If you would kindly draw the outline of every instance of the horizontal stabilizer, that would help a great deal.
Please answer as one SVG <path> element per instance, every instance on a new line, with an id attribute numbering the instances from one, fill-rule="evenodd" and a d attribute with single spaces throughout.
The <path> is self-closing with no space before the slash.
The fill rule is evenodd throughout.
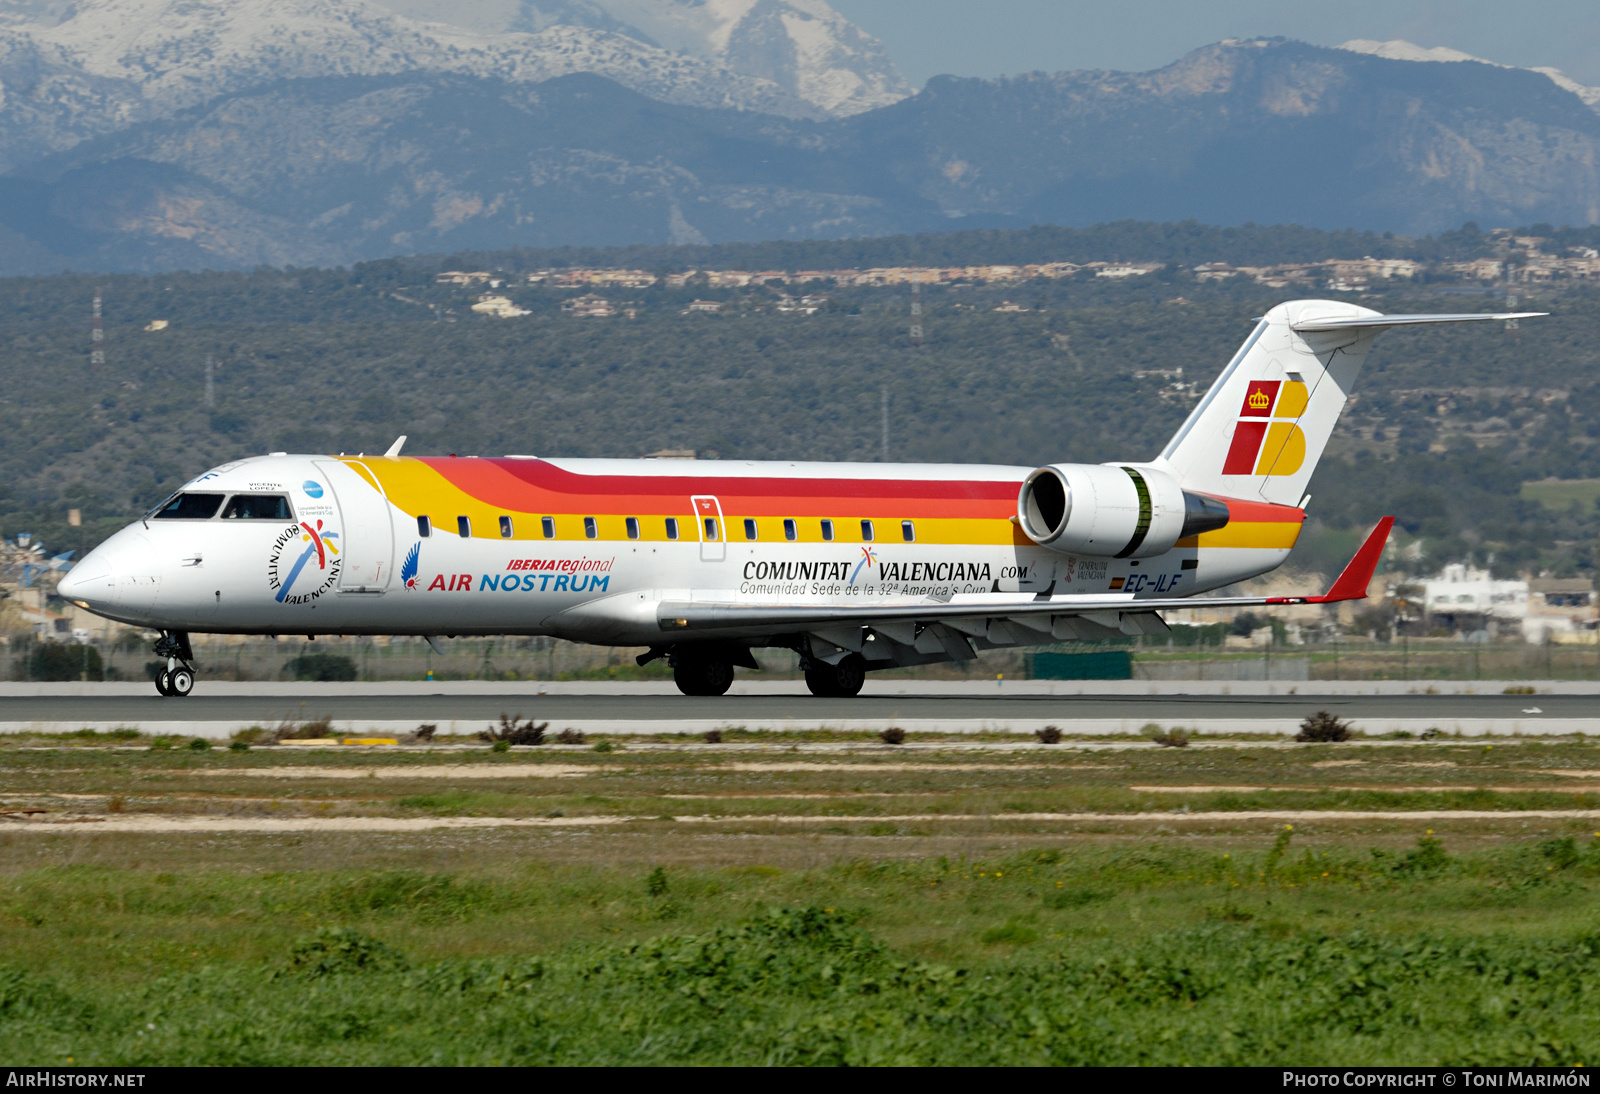
<path id="1" fill-rule="evenodd" d="M 1394 524 L 1394 516 L 1386 516 L 1380 520 L 1325 595 L 1305 598 L 1305 603 L 1328 603 L 1364 599 L 1368 596 L 1368 587 Z"/>
<path id="2" fill-rule="evenodd" d="M 1337 330 L 1487 321 L 1499 321 L 1541 317 L 1550 314 L 1541 312 L 1509 313 L 1414 314 L 1347 316 L 1324 316 L 1291 323 L 1291 329 L 1300 332 L 1333 331 Z"/>

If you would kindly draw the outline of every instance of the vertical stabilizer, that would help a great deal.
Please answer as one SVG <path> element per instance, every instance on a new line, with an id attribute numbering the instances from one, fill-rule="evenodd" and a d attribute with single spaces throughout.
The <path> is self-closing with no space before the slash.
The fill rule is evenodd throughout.
<path id="1" fill-rule="evenodd" d="M 1267 313 L 1161 455 L 1186 489 L 1292 505 L 1300 500 L 1356 380 L 1378 328 L 1362 327 L 1303 333 L 1293 329 L 1309 320 L 1379 319 L 1380 313 L 1357 305 L 1328 301 L 1306 300 L 1280 304 Z"/>
<path id="2" fill-rule="evenodd" d="M 1160 456 L 1185 489 L 1291 505 L 1300 502 L 1374 340 L 1388 317 L 1357 305 L 1333 301 L 1305 300 L 1282 303 L 1267 313 Z M 1415 317 L 1391 317 L 1401 322 Z"/>
<path id="3" fill-rule="evenodd" d="M 1334 301 L 1302 300 L 1282 303 L 1267 313 L 1156 461 L 1170 471 L 1187 490 L 1289 505 L 1298 505 L 1350 394 L 1375 336 L 1390 327 L 1535 318 L 1547 313 L 1497 313 L 1385 315 L 1358 305 Z"/>

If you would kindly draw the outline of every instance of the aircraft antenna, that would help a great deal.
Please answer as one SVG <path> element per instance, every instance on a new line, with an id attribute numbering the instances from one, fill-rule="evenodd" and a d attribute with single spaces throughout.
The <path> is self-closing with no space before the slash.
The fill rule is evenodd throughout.
<path id="1" fill-rule="evenodd" d="M 95 286 L 93 301 L 90 363 L 92 367 L 105 365 L 105 357 L 103 345 L 104 337 L 102 318 L 102 291 L 100 287 Z"/>

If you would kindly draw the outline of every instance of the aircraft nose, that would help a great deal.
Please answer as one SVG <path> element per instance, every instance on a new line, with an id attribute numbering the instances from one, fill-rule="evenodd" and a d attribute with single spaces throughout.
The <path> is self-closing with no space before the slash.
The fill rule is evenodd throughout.
<path id="1" fill-rule="evenodd" d="M 92 552 L 63 576 L 57 587 L 58 595 L 69 600 L 97 598 L 102 599 L 115 587 L 109 558 L 101 549 Z"/>
<path id="2" fill-rule="evenodd" d="M 101 610 L 115 613 L 144 611 L 152 607 L 159 588 L 159 564 L 145 535 L 125 530 L 92 551 L 80 563 L 65 574 L 57 587 L 58 595 L 93 610 Z"/>

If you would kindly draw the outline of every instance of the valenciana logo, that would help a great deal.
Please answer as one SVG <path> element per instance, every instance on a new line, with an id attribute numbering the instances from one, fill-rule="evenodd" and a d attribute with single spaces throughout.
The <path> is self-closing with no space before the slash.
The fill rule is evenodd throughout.
<path id="1" fill-rule="evenodd" d="M 1225 475 L 1289 475 L 1299 470 L 1304 462 L 1306 450 L 1305 436 L 1296 421 L 1306 411 L 1309 396 L 1306 385 L 1299 381 L 1256 380 L 1249 384 L 1222 471 Z"/>
<path id="2" fill-rule="evenodd" d="M 314 526 L 306 522 L 290 526 L 274 538 L 269 556 L 268 573 L 269 587 L 275 591 L 275 600 L 280 603 L 303 604 L 316 599 L 336 583 L 342 566 L 336 541 L 340 538 L 337 532 L 325 529 L 323 520 L 317 519 Z M 295 547 L 300 544 L 306 545 L 296 554 Z M 310 570 L 314 560 L 315 571 Z"/>
<path id="3" fill-rule="evenodd" d="M 854 585 L 863 567 L 872 567 L 877 561 L 874 548 L 862 547 L 862 559 L 856 563 L 855 569 L 850 573 L 849 584 Z"/>

